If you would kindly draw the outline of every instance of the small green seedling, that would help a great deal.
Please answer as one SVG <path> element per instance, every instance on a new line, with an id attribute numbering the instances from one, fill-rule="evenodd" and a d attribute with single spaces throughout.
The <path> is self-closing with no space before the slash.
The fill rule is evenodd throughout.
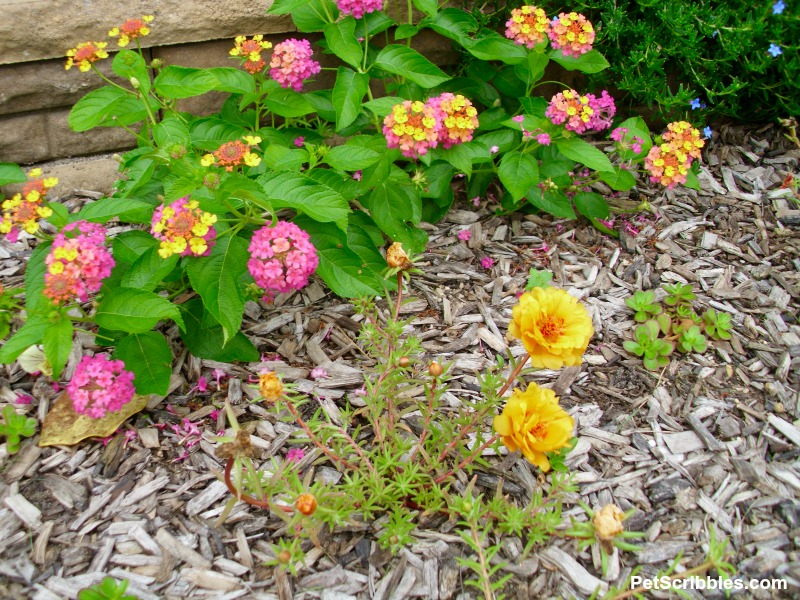
<path id="1" fill-rule="evenodd" d="M 732 322 L 731 321 L 731 314 L 716 311 L 713 309 L 708 309 L 703 316 L 703 320 L 706 334 L 714 339 L 725 340 L 731 339 Z"/>
<path id="2" fill-rule="evenodd" d="M 7 405 L 3 410 L 4 423 L 0 423 L 0 435 L 6 435 L 6 446 L 9 454 L 14 454 L 19 451 L 21 437 L 32 437 L 35 433 L 37 421 L 32 418 L 17 414 L 12 405 Z"/>
<path id="3" fill-rule="evenodd" d="M 698 326 L 694 325 L 680 333 L 678 340 L 678 349 L 684 352 L 694 352 L 703 353 L 707 348 L 707 341 L 705 337 Z"/>
<path id="4" fill-rule="evenodd" d="M 634 334 L 634 339 L 625 341 L 623 345 L 626 350 L 634 355 L 642 357 L 644 366 L 650 370 L 657 370 L 666 366 L 669 362 L 668 356 L 673 352 L 674 348 L 673 344 L 663 339 L 659 339 L 660 328 L 658 323 L 654 320 L 649 320 L 635 329 Z"/>
<path id="5" fill-rule="evenodd" d="M 626 299 L 626 305 L 635 311 L 634 319 L 638 322 L 643 323 L 652 317 L 657 315 L 662 312 L 661 306 L 655 301 L 655 293 L 652 291 L 640 291 L 635 291 L 634 295 Z"/>
<path id="6" fill-rule="evenodd" d="M 544 270 L 540 271 L 532 268 L 529 273 L 529 277 L 524 290 L 529 291 L 536 287 L 547 287 L 549 286 L 553 276 L 553 272 Z"/>
<path id="7" fill-rule="evenodd" d="M 676 283 L 678 284 L 664 285 L 663 289 L 667 292 L 667 296 L 663 299 L 665 304 L 672 307 L 678 307 L 682 305 L 687 305 L 691 308 L 691 303 L 696 297 L 692 290 L 692 285 Z"/>
<path id="8" fill-rule="evenodd" d="M 110 577 L 105 577 L 100 583 L 80 591 L 78 594 L 78 600 L 139 600 L 136 596 L 124 593 L 130 583 L 126 580 L 118 581 Z"/>

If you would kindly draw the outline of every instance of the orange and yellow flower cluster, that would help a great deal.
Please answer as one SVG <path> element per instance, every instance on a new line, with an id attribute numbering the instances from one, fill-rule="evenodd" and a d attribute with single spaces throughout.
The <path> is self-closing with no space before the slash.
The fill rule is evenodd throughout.
<path id="1" fill-rule="evenodd" d="M 155 18 L 151 15 L 145 15 L 140 18 L 132 18 L 125 21 L 121 26 L 111 29 L 108 33 L 109 37 L 118 37 L 117 43 L 119 47 L 126 47 L 131 41 L 149 34 L 150 30 L 148 26 Z"/>
<path id="2" fill-rule="evenodd" d="M 700 158 L 700 149 L 706 144 L 700 137 L 700 132 L 689 123 L 684 121 L 669 123 L 668 130 L 662 136 L 664 143 L 652 147 L 645 159 L 645 167 L 650 173 L 650 180 L 655 183 L 659 183 L 671 190 L 677 184 L 685 183 L 690 168 L 695 158 Z"/>
<path id="3" fill-rule="evenodd" d="M 263 35 L 256 35 L 249 39 L 245 36 L 237 36 L 235 39 L 235 47 L 229 51 L 230 56 L 243 59 L 243 68 L 252 75 L 263 70 L 266 65 L 266 61 L 262 58 L 261 53 L 265 50 L 272 48 L 272 44 L 268 41 L 263 41 Z"/>
<path id="4" fill-rule="evenodd" d="M 225 168 L 226 171 L 233 171 L 235 167 L 244 165 L 252 167 L 258 166 L 261 161 L 261 157 L 251 152 L 251 148 L 258 145 L 261 141 L 261 138 L 257 136 L 243 136 L 244 143 L 238 140 L 226 143 L 219 147 L 214 153 L 204 155 L 201 160 L 201 164 L 206 167 L 216 164 Z"/>
<path id="5" fill-rule="evenodd" d="M 184 197 L 167 206 L 163 204 L 158 207 L 154 213 L 151 224 L 151 233 L 161 242 L 158 252 L 162 258 L 167 258 L 175 254 L 179 254 L 183 256 L 205 256 L 209 254 L 215 242 L 216 232 L 213 226 L 218 216 L 201 210 L 197 201 Z"/>
<path id="6" fill-rule="evenodd" d="M 68 70 L 76 64 L 81 72 L 86 72 L 90 70 L 93 63 L 108 57 L 108 53 L 104 50 L 108 42 L 90 42 L 79 43 L 75 48 L 68 50 L 66 54 L 67 58 L 65 69 Z"/>
<path id="7" fill-rule="evenodd" d="M 551 29 L 551 25 L 543 9 L 527 5 L 511 11 L 511 17 L 506 24 L 506 37 L 512 40 L 519 45 L 524 45 L 529 48 L 533 48 L 538 44 L 545 40 Z"/>
<path id="8" fill-rule="evenodd" d="M 461 95 L 456 95 L 446 92 L 427 101 L 439 114 L 441 121 L 441 128 L 439 133 L 438 142 L 446 149 L 458 144 L 471 141 L 474 130 L 478 127 L 479 123 L 477 110 L 468 99 Z"/>
<path id="9" fill-rule="evenodd" d="M 39 178 L 43 172 L 39 168 L 29 171 L 29 178 L 34 178 L 27 182 L 21 192 L 2 202 L 2 213 L 0 213 L 0 233 L 6 234 L 9 240 L 14 243 L 17 239 L 21 229 L 32 235 L 39 230 L 39 220 L 52 216 L 52 211 L 45 203 L 46 193 L 59 182 L 57 178 Z"/>
<path id="10" fill-rule="evenodd" d="M 430 148 L 435 148 L 438 143 L 440 124 L 440 120 L 436 118 L 436 109 L 429 104 L 418 101 L 408 101 L 408 100 L 394 106 L 391 113 L 385 117 L 383 131 L 389 148 L 400 148 L 404 156 L 411 158 L 426 154 Z"/>
<path id="11" fill-rule="evenodd" d="M 595 38 L 595 32 L 591 23 L 581 14 L 571 12 L 569 13 L 562 13 L 552 21 L 550 30 L 548 34 L 553 48 L 558 49 L 566 56 L 571 56 L 575 58 L 590 51 Z"/>

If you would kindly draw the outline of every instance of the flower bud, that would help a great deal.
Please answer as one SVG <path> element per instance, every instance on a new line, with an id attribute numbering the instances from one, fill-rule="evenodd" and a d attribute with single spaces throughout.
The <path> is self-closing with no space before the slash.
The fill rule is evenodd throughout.
<path id="1" fill-rule="evenodd" d="M 162 59 L 156 58 L 151 61 L 150 66 L 151 67 L 155 69 L 158 69 L 163 67 L 164 66 L 164 62 Z"/>
<path id="2" fill-rule="evenodd" d="M 302 514 L 308 516 L 312 515 L 317 510 L 317 501 L 314 495 L 308 493 L 304 493 L 299 495 L 295 503 L 296 509 Z"/>
<path id="3" fill-rule="evenodd" d="M 282 564 L 288 564 L 291 560 L 291 553 L 287 550 L 283 550 L 278 553 L 277 558 L 278 562 Z"/>
<path id="4" fill-rule="evenodd" d="M 432 362 L 429 366 L 429 374 L 434 377 L 437 377 L 443 374 L 443 369 L 441 365 L 437 362 Z"/>
<path id="5" fill-rule="evenodd" d="M 624 531 L 622 523 L 625 517 L 625 513 L 615 505 L 609 504 L 594 513 L 592 521 L 595 529 L 596 535 L 601 541 L 609 541 Z"/>
<path id="6" fill-rule="evenodd" d="M 409 366 L 411 361 L 410 362 L 410 358 L 406 356 L 401 356 L 398 361 L 398 365 L 403 368 L 405 368 Z"/>
<path id="7" fill-rule="evenodd" d="M 141 85 L 139 81 L 136 77 L 131 77 L 130 80 L 131 86 L 135 89 L 139 89 Z"/>
<path id="8" fill-rule="evenodd" d="M 411 261 L 399 242 L 395 242 L 388 248 L 386 256 L 387 263 L 390 268 L 396 268 L 402 270 L 410 269 L 413 265 Z"/>

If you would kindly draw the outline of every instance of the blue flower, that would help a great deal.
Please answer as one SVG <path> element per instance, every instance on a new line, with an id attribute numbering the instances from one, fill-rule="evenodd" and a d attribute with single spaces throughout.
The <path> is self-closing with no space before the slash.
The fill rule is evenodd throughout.
<path id="1" fill-rule="evenodd" d="M 773 14 L 782 14 L 786 6 L 783 0 L 779 0 L 773 5 L 772 10 Z"/>
<path id="2" fill-rule="evenodd" d="M 719 33 L 718 29 L 717 31 L 716 29 L 712 34 L 712 38 L 716 38 Z"/>
<path id="3" fill-rule="evenodd" d="M 767 53 L 771 54 L 774 58 L 782 54 L 782 48 L 779 46 L 775 44 L 771 43 Z"/>
<path id="4" fill-rule="evenodd" d="M 712 136 L 712 130 L 710 126 L 706 126 L 703 130 L 703 135 L 704 133 L 705 138 L 710 139 Z"/>
<path id="5" fill-rule="evenodd" d="M 690 102 L 690 106 L 692 110 L 700 109 L 702 106 L 702 104 L 699 98 L 695 98 Z"/>

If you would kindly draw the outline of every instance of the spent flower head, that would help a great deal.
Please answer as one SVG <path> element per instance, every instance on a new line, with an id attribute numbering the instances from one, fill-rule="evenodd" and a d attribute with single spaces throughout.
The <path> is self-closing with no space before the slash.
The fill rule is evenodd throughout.
<path id="1" fill-rule="evenodd" d="M 336 0 L 336 4 L 340 12 L 343 16 L 350 15 L 357 19 L 361 18 L 366 14 L 374 12 L 383 9 L 383 0 Z"/>
<path id="2" fill-rule="evenodd" d="M 284 88 L 291 88 L 298 92 L 302 91 L 304 82 L 322 70 L 320 64 L 311 58 L 313 53 L 309 41 L 305 39 L 301 40 L 292 38 L 276 45 L 270 63 L 270 76 Z"/>
<path id="3" fill-rule="evenodd" d="M 581 14 L 572 12 L 568 13 L 560 13 L 558 17 L 553 19 L 550 30 L 548 34 L 553 48 L 558 49 L 566 56 L 571 56 L 575 58 L 590 51 L 595 38 L 595 32 L 591 23 Z"/>
<path id="4" fill-rule="evenodd" d="M 112 29 L 108 32 L 109 37 L 118 37 L 117 43 L 119 47 L 124 47 L 128 45 L 130 41 L 149 34 L 150 30 L 148 26 L 155 18 L 151 15 L 145 15 L 139 18 L 132 18 L 127 20 L 121 25 Z"/>
<path id="5" fill-rule="evenodd" d="M 77 366 L 73 376 L 66 390 L 76 413 L 86 415 L 92 418 L 101 418 L 108 412 L 117 412 L 134 397 L 133 374 L 125 369 L 124 361 L 111 359 L 107 354 L 93 356 L 85 356 Z"/>
<path id="6" fill-rule="evenodd" d="M 249 73 L 254 74 L 261 71 L 266 65 L 266 61 L 262 58 L 261 53 L 265 50 L 272 48 L 271 42 L 263 40 L 263 35 L 258 34 L 249 39 L 245 36 L 237 36 L 235 39 L 235 47 L 229 51 L 229 55 L 241 59 L 243 62 L 242 67 Z"/>
<path id="7" fill-rule="evenodd" d="M 90 70 L 93 63 L 108 57 L 106 50 L 107 42 L 93 42 L 89 41 L 78 44 L 75 48 L 68 50 L 66 54 L 67 58 L 65 69 L 68 70 L 73 66 L 77 65 L 81 72 L 86 72 Z"/>
<path id="8" fill-rule="evenodd" d="M 64 227 L 54 240 L 49 253 L 45 260 L 46 267 L 44 295 L 48 297 L 56 304 L 77 298 L 82 302 L 88 300 L 88 294 L 99 291 L 103 280 L 110 275 L 115 262 L 105 245 L 106 233 L 104 228 L 100 225 L 83 221 L 78 221 Z"/>
<path id="9" fill-rule="evenodd" d="M 529 48 L 533 48 L 546 39 L 551 30 L 551 24 L 544 11 L 544 10 L 535 6 L 526 5 L 516 9 L 512 9 L 511 13 L 511 17 L 506 23 L 506 37 L 512 40 L 519 45 L 524 45 Z"/>
<path id="10" fill-rule="evenodd" d="M 177 200 L 168 205 L 161 204 L 154 212 L 151 223 L 151 234 L 160 241 L 158 253 L 164 259 L 176 254 L 183 256 L 207 256 L 215 244 L 216 232 L 213 225 L 217 220 L 217 216 L 211 213 L 203 211 L 196 200 L 190 200 L 188 196 Z"/>
<path id="11" fill-rule="evenodd" d="M 316 269 L 319 263 L 317 252 L 307 233 L 291 222 L 279 221 L 272 227 L 269 223 L 255 232 L 252 238 L 248 249 L 251 255 L 247 266 L 256 283 L 265 290 L 264 301 L 271 301 L 276 293 L 285 293 L 302 288 L 307 285 L 309 277 Z"/>
<path id="12" fill-rule="evenodd" d="M 441 111 L 431 105 L 418 101 L 412 101 L 408 100 L 394 106 L 383 122 L 383 133 L 387 140 L 388 148 L 400 148 L 403 155 L 409 158 L 416 158 L 427 153 L 429 149 L 437 147 L 439 140 L 440 130 L 442 126 Z"/>

